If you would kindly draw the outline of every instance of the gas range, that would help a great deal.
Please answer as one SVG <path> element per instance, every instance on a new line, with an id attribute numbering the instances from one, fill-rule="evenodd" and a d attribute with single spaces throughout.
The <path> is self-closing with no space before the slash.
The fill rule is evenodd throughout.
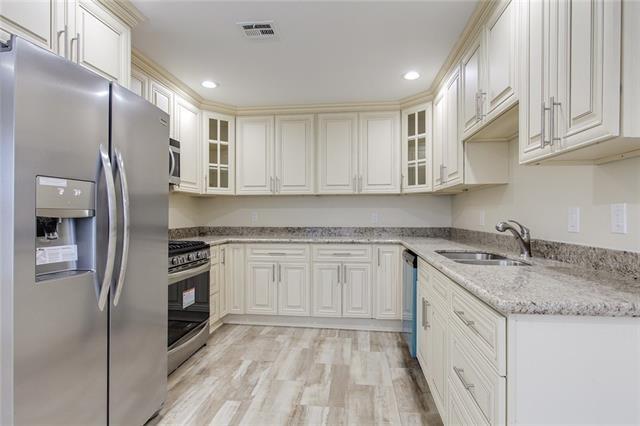
<path id="1" fill-rule="evenodd" d="M 208 262 L 209 256 L 209 246 L 207 243 L 200 241 L 178 241 L 174 240 L 169 242 L 169 252 L 168 265 L 169 271 L 189 269 L 204 263 Z"/>

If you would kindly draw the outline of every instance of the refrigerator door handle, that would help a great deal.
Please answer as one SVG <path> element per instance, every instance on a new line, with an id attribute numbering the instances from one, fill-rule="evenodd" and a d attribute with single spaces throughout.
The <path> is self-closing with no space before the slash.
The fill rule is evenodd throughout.
<path id="1" fill-rule="evenodd" d="M 106 304 L 113 272 L 115 259 L 117 231 L 117 222 L 115 186 L 113 179 L 113 172 L 107 149 L 101 144 L 99 148 L 101 166 L 105 178 L 107 193 L 108 215 L 108 233 L 107 256 L 102 284 L 99 291 L 98 308 L 103 311 Z"/>
<path id="2" fill-rule="evenodd" d="M 127 267 L 130 237 L 130 205 L 127 176 L 124 161 L 121 153 L 116 147 L 115 152 L 117 170 L 120 175 L 122 207 L 123 211 L 123 241 L 119 275 L 118 276 L 114 299 L 114 306 L 117 306 L 124 284 Z"/>

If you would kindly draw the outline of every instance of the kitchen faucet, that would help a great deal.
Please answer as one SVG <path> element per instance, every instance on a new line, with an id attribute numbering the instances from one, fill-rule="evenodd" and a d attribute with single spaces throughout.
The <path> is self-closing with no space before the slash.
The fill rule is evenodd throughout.
<path id="1" fill-rule="evenodd" d="M 531 248 L 530 231 L 528 228 L 514 220 L 509 220 L 507 221 L 501 221 L 496 224 L 496 230 L 500 232 L 510 231 L 514 236 L 518 242 L 520 247 L 521 252 L 520 256 L 523 258 L 531 258 Z M 519 228 L 519 231 L 512 225 L 509 222 L 516 224 Z"/>

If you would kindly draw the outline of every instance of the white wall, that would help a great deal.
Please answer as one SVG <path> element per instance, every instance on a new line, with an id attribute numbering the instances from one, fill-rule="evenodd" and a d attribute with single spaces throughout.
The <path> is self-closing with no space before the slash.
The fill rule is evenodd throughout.
<path id="1" fill-rule="evenodd" d="M 451 197 L 438 195 L 368 195 L 346 196 L 249 196 L 233 197 L 221 196 L 206 198 L 189 197 L 179 194 L 172 194 L 170 204 L 170 228 L 201 225 L 206 226 L 338 226 L 354 227 L 358 226 L 425 227 L 451 227 Z M 378 214 L 377 224 L 371 218 L 374 213 Z M 254 211 L 257 215 L 257 221 L 251 222 Z"/>
<path id="2" fill-rule="evenodd" d="M 531 228 L 533 238 L 581 244 L 623 250 L 640 251 L 640 157 L 597 166 L 589 165 L 560 166 L 556 165 L 524 166 L 518 165 L 517 143 L 513 140 L 510 144 L 510 184 L 456 195 L 453 199 L 453 227 L 496 233 L 494 226 L 499 220 L 514 219 L 522 222 Z M 611 234 L 610 229 L 610 203 L 627 203 L 628 234 Z M 571 233 L 567 231 L 569 207 L 580 207 L 581 228 L 579 233 Z M 484 214 L 484 224 L 480 223 Z"/>

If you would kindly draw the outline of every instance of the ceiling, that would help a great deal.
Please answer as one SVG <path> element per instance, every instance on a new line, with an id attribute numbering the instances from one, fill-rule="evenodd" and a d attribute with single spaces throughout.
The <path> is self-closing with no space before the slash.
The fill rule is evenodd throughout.
<path id="1" fill-rule="evenodd" d="M 134 4 L 148 19 L 133 30 L 133 46 L 159 64 L 206 99 L 242 107 L 328 103 L 394 101 L 428 89 L 465 26 L 476 5 L 476 0 L 386 1 L 252 1 L 222 1 L 133 0 Z M 272 40 L 252 40 L 246 39 L 237 23 L 248 21 L 274 21 L 278 37 Z M 417 70 L 422 78 L 412 81 L 403 80 L 402 75 L 409 70 Z M 201 86 L 202 80 L 212 80 L 220 84 L 218 88 L 206 89 Z"/>

